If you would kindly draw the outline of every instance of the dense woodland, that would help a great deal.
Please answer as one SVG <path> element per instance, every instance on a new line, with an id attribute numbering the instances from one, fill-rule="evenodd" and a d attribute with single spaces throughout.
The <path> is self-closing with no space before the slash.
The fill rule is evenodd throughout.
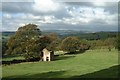
<path id="1" fill-rule="evenodd" d="M 90 50 L 99 49 L 108 49 L 108 51 L 110 51 L 114 48 L 120 50 L 120 38 L 117 36 L 120 35 L 116 32 L 99 32 L 89 33 L 85 33 L 78 31 L 73 32 L 71 31 L 67 32 L 63 31 L 63 33 L 61 32 L 43 32 L 36 26 L 38 25 L 33 24 L 30 24 L 23 26 L 18 29 L 15 33 L 13 32 L 9 33 L 3 32 L 2 41 L 2 56 L 5 57 L 7 55 L 22 54 L 25 58 L 27 60 L 35 58 L 37 58 L 41 59 L 41 51 L 45 48 L 52 51 L 64 51 L 68 53 L 68 54 L 73 53 L 71 54 L 76 54 L 77 52 L 81 52 L 81 53 L 87 50 L 92 49 Z"/>

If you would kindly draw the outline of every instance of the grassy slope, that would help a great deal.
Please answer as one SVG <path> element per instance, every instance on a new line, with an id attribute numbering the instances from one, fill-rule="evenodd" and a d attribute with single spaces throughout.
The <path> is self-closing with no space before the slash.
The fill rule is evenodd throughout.
<path id="1" fill-rule="evenodd" d="M 99 71 L 105 69 L 109 69 L 109 68 L 118 64 L 118 52 L 115 50 L 108 52 L 108 50 L 93 50 L 95 51 L 90 50 L 82 54 L 73 55 L 69 56 L 68 55 L 57 58 L 57 60 L 49 62 L 41 62 L 25 63 L 18 64 L 7 66 L 3 66 L 3 78 L 26 78 L 24 77 L 31 78 L 39 78 L 43 77 L 43 78 L 47 77 L 52 78 L 59 78 L 64 77 L 62 78 L 71 77 L 77 77 L 81 75 L 82 75 Z M 103 75 L 104 72 L 98 75 L 94 76 L 86 76 L 89 77 L 117 77 L 117 71 L 116 73 L 114 69 L 111 69 L 114 74 L 109 74 L 112 72 L 106 71 L 108 72 L 107 74 L 109 75 Z"/>
<path id="2" fill-rule="evenodd" d="M 17 60 L 21 60 L 26 59 L 21 55 L 8 55 L 4 57 L 2 57 L 2 61 L 11 61 L 15 59 Z"/>

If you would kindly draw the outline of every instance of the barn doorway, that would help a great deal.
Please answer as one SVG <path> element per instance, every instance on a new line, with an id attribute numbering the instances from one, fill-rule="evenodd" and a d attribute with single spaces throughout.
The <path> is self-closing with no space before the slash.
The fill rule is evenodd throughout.
<path id="1" fill-rule="evenodd" d="M 49 57 L 46 57 L 46 61 L 49 61 Z"/>

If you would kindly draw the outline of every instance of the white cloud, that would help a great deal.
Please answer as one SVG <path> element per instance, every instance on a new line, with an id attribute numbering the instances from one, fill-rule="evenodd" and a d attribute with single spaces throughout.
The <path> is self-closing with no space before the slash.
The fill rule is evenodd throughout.
<path id="1" fill-rule="evenodd" d="M 27 17 L 30 19 L 40 19 L 42 17 L 40 16 L 36 16 L 32 14 L 28 14 Z"/>
<path id="2" fill-rule="evenodd" d="M 86 23 L 90 23 L 96 20 L 101 20 L 100 23 L 101 23 L 101 21 L 104 23 L 109 24 L 116 24 L 117 20 L 117 14 L 110 14 L 110 12 L 109 11 L 105 11 L 104 8 L 100 8 L 86 7 L 81 7 L 77 8 L 72 8 L 67 10 L 69 15 L 71 15 L 71 18 L 64 18 L 65 22 L 65 23 L 69 24 L 67 23 L 76 24 L 81 24 L 82 22 L 82 24 Z"/>
<path id="3" fill-rule="evenodd" d="M 112 6 L 116 5 L 117 7 L 119 0 L 95 0 L 90 2 L 92 3 L 92 4 L 97 7 L 103 7 Z"/>
<path id="4" fill-rule="evenodd" d="M 63 22 L 66 24 L 79 25 L 79 24 L 82 25 L 86 25 L 88 23 L 90 23 L 88 22 L 92 19 L 88 19 L 77 17 L 73 17 L 75 18 L 63 18 Z"/>
<path id="5" fill-rule="evenodd" d="M 55 17 L 53 16 L 42 16 L 42 18 L 37 22 L 44 23 L 54 23 L 54 21 Z"/>
<path id="6" fill-rule="evenodd" d="M 60 7 L 59 3 L 56 3 L 51 0 L 35 0 L 35 2 L 33 6 L 34 9 L 38 11 L 43 12 L 55 11 L 59 9 Z"/>
<path id="7" fill-rule="evenodd" d="M 12 18 L 12 15 L 7 13 L 5 14 L 3 14 L 4 19 L 5 18 L 9 18 L 8 19 Z"/>
<path id="8" fill-rule="evenodd" d="M 92 3 L 96 6 L 104 6 L 107 5 L 103 2 L 94 2 Z"/>
<path id="9" fill-rule="evenodd" d="M 22 23 L 19 23 L 18 26 L 24 26 L 26 24 Z"/>
<path id="10" fill-rule="evenodd" d="M 45 15 L 47 16 L 42 16 L 42 17 L 38 22 L 46 24 L 46 23 L 49 24 L 53 24 L 51 23 L 55 24 L 53 23 L 59 23 L 63 21 L 61 19 L 57 19 L 56 17 L 52 15 L 47 15 L 49 16 Z"/>
<path id="11" fill-rule="evenodd" d="M 107 4 L 102 0 L 94 0 L 93 4 L 96 6 L 105 6 Z"/>

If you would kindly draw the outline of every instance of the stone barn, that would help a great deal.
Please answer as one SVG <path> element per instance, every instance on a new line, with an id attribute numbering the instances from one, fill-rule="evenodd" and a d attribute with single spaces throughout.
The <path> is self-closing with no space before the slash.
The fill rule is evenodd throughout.
<path id="1" fill-rule="evenodd" d="M 54 57 L 54 52 L 52 51 L 47 50 L 49 49 L 44 48 L 42 52 L 42 61 L 52 61 Z"/>

